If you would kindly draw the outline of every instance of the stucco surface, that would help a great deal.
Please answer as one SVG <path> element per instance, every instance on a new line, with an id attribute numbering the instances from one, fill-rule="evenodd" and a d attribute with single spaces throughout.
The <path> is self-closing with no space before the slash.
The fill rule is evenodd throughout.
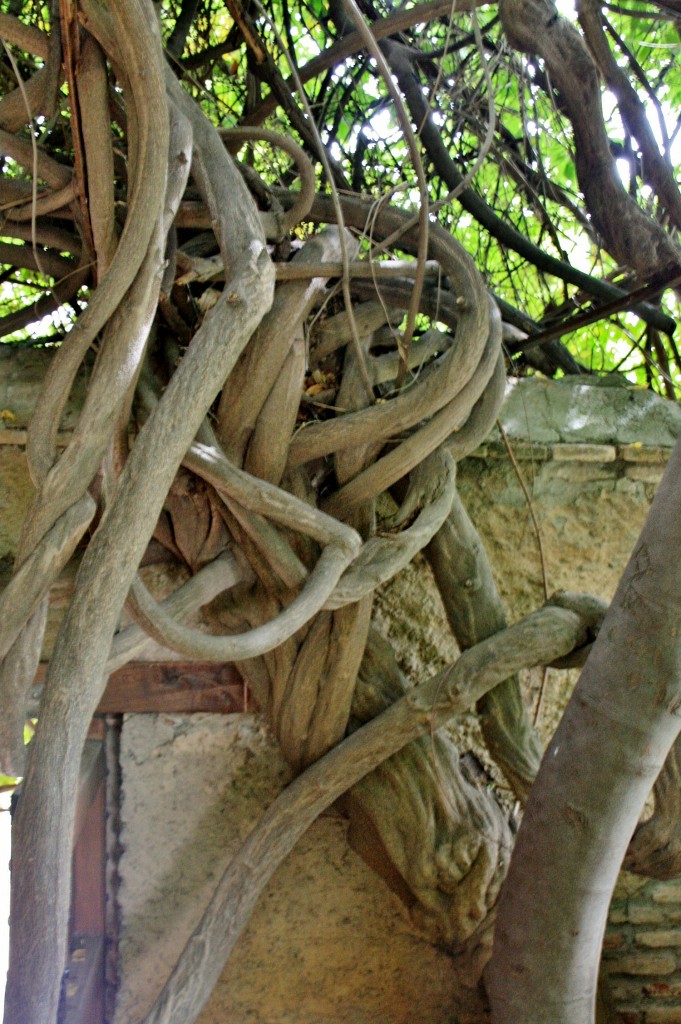
<path id="1" fill-rule="evenodd" d="M 423 1019 L 435 1024 L 450 1024 L 454 981 L 450 960 L 414 935 L 397 899 L 347 846 L 345 821 L 332 812 L 317 821 L 274 876 L 200 1020 L 201 1024 L 369 1024 L 407 1024 Z M 287 779 L 287 771 L 271 740 L 251 715 L 191 717 L 129 716 L 124 723 L 122 739 L 123 820 L 120 900 L 125 914 L 120 953 L 123 973 L 115 1024 L 132 1024 L 140 1019 L 202 912 L 211 891 L 234 850 Z"/>

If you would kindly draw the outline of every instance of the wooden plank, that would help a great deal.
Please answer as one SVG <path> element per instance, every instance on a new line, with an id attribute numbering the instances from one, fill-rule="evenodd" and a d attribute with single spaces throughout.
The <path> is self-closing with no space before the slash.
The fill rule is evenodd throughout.
<path id="1" fill-rule="evenodd" d="M 88 739 L 81 760 L 77 810 L 76 837 L 72 860 L 72 888 L 68 969 L 65 979 L 61 1020 L 65 1024 L 103 1024 L 105 981 L 105 944 L 104 940 L 106 903 L 105 878 L 105 834 L 106 768 L 103 741 Z"/>
<path id="2" fill-rule="evenodd" d="M 95 793 L 93 800 L 88 808 L 79 837 L 74 847 L 73 858 L 73 877 L 71 919 L 72 932 L 78 935 L 90 935 L 103 936 L 105 928 L 105 871 L 104 867 L 105 851 L 105 787 L 102 781 Z"/>
<path id="3" fill-rule="evenodd" d="M 119 953 L 121 926 L 120 887 L 121 881 L 119 872 L 121 853 L 121 737 L 122 715 L 110 715 L 98 720 L 105 724 L 104 750 L 105 756 L 105 847 L 104 882 L 106 897 L 105 903 L 104 954 L 104 1007 L 103 1020 L 109 1024 L 115 1019 L 117 993 L 120 987 L 120 966 Z"/>
<path id="4" fill-rule="evenodd" d="M 103 741 L 105 737 L 106 729 L 105 718 L 101 717 L 94 717 L 91 722 L 88 731 L 87 739 Z"/>
<path id="5" fill-rule="evenodd" d="M 244 711 L 244 684 L 235 666 L 179 662 L 163 663 L 130 663 L 111 675 L 97 712 L 112 713 L 154 712 L 177 713 L 208 712 L 231 713 Z"/>
<path id="6" fill-rule="evenodd" d="M 244 682 L 234 664 L 211 664 L 173 661 L 165 663 L 131 662 L 111 675 L 97 711 L 101 714 L 138 713 L 169 713 L 182 714 L 200 712 L 231 714 L 253 709 Z M 35 682 L 34 691 L 45 679 L 46 665 L 41 663 Z"/>

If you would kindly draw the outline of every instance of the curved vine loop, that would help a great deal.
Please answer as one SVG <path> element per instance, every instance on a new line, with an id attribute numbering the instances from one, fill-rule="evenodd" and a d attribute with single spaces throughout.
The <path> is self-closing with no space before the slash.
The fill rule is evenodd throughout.
<path id="1" fill-rule="evenodd" d="M 292 157 L 299 175 L 301 184 L 300 195 L 288 211 L 263 215 L 265 232 L 268 238 L 279 240 L 288 235 L 309 214 L 316 192 L 316 182 L 313 164 L 302 148 L 293 139 L 278 132 L 258 127 L 245 126 L 220 130 L 220 136 L 234 156 L 244 143 L 250 141 L 266 142 L 282 150 Z"/>

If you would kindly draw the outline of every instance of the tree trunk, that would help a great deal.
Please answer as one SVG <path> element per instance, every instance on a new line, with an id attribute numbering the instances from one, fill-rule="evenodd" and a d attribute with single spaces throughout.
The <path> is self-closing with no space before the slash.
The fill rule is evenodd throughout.
<path id="1" fill-rule="evenodd" d="M 525 813 L 499 906 L 493 958 L 487 975 L 496 1024 L 520 1024 L 527 1020 L 529 1006 L 535 1024 L 592 1024 L 601 947 L 609 903 L 622 860 L 648 794 L 681 727 L 681 537 L 681 441 L 676 446 L 642 532 L 563 719 L 546 752 Z"/>

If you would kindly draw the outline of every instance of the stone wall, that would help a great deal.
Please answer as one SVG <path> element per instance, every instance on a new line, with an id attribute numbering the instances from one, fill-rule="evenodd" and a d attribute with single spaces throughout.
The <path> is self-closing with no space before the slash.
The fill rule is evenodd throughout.
<path id="1" fill-rule="evenodd" d="M 500 589 L 515 619 L 542 602 L 545 587 L 589 590 L 609 599 L 639 531 L 674 438 L 681 432 L 681 409 L 636 389 L 592 387 L 581 380 L 561 383 L 529 381 L 512 383 L 502 417 L 512 454 L 498 434 L 459 468 L 459 489 L 488 547 Z M 344 819 L 332 811 L 316 822 L 271 881 L 201 1020 L 201 1024 L 370 1024 L 450 1024 L 456 981 L 450 959 L 417 937 L 399 901 L 346 845 Z M 199 917 L 216 879 L 251 825 L 288 779 L 286 770 L 270 738 L 253 716 L 157 716 L 128 716 L 122 734 L 121 982 L 115 1022 L 129 1024 L 141 1017 Z M 623 875 L 615 895 L 605 947 L 614 996 L 626 1024 L 681 1023 L 681 882 L 658 883 Z M 414 680 L 430 674 L 457 655 L 424 560 L 419 559 L 380 592 L 376 617 Z M 44 353 L 23 353 L 15 363 L 0 352 L 0 558 L 10 560 L 31 492 L 23 452 L 26 422 L 45 363 Z M 544 686 L 538 724 L 549 736 L 569 695 L 572 678 L 551 670 Z M 474 715 L 457 724 L 460 749 L 481 752 Z M 541 677 L 535 672 L 526 679 L 527 700 L 536 705 Z"/>
<path id="2" fill-rule="evenodd" d="M 620 1012 L 623 1024 L 678 1024 L 681 1020 L 681 881 L 659 882 L 622 873 L 611 907 L 609 923 L 604 943 L 604 957 L 608 965 L 612 995 Z"/>

